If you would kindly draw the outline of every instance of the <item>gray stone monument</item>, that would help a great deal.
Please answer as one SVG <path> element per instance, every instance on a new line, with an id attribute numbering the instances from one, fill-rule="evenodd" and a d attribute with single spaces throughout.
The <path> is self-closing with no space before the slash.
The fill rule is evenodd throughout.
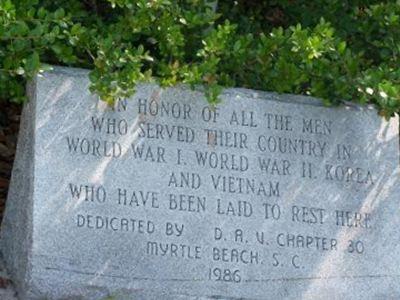
<path id="1" fill-rule="evenodd" d="M 28 87 L 30 100 L 24 109 L 17 153 L 1 236 L 3 255 L 22 299 L 400 299 L 400 219 L 399 122 L 397 117 L 385 122 L 372 107 L 345 106 L 334 108 L 324 108 L 318 100 L 306 97 L 268 93 L 242 89 L 226 89 L 221 96 L 223 102 L 216 107 L 209 106 L 201 92 L 182 87 L 163 89 L 151 84 L 140 85 L 132 98 L 109 107 L 88 92 L 87 70 L 58 68 L 37 78 Z"/>

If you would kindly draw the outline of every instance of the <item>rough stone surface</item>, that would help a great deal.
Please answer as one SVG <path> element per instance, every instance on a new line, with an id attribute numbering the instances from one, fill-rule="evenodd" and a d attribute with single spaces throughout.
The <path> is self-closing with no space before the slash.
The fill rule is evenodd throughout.
<path id="1" fill-rule="evenodd" d="M 371 107 L 325 108 L 317 100 L 301 96 L 279 95 L 242 89 L 228 89 L 223 92 L 221 104 L 214 108 L 207 106 L 202 93 L 183 87 L 164 89 L 148 84 L 139 86 L 135 96 L 110 108 L 88 92 L 87 70 L 56 68 L 33 81 L 29 88 L 30 101 L 24 108 L 16 157 L 1 236 L 6 265 L 22 299 L 400 299 L 399 131 L 398 117 L 385 122 Z"/>
<path id="2" fill-rule="evenodd" d="M 0 299 L 3 300 L 17 300 L 16 296 L 16 292 L 12 283 L 9 275 L 4 265 L 3 259 L 0 255 Z"/>

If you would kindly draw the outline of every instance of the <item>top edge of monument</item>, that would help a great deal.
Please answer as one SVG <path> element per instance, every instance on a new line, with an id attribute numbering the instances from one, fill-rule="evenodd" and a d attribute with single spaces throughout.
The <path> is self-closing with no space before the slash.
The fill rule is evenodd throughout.
<path id="1" fill-rule="evenodd" d="M 221 93 L 221 97 L 232 97 L 237 99 L 244 98 L 248 98 L 258 100 L 264 100 L 295 104 L 308 105 L 332 108 L 332 107 L 325 106 L 322 100 L 311 96 L 282 93 L 282 94 L 276 92 L 255 90 L 251 89 L 235 87 L 236 88 L 224 88 Z M 51 69 L 36 76 L 44 77 L 48 74 L 56 74 L 65 75 L 71 77 L 88 77 L 90 70 L 81 68 L 50 65 Z M 340 107 L 350 110 L 365 111 L 376 111 L 376 107 L 372 104 L 363 105 L 346 101 L 342 101 Z M 186 90 L 192 90 L 191 87 L 185 84 L 178 84 L 176 87 Z M 195 89 L 197 91 L 202 91 L 202 86 L 198 85 Z M 148 82 L 150 83 L 140 83 L 137 85 L 147 84 L 158 85 L 155 83 Z"/>

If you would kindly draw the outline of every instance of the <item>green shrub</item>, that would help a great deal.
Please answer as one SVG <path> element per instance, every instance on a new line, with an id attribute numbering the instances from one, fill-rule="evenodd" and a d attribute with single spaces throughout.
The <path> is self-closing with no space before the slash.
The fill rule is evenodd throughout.
<path id="1" fill-rule="evenodd" d="M 131 96 L 138 81 L 154 80 L 164 87 L 184 83 L 191 85 L 204 84 L 209 102 L 217 102 L 221 88 L 236 86 L 285 93 L 300 93 L 323 98 L 327 105 L 340 103 L 342 100 L 376 104 L 382 115 L 389 117 L 400 110 L 400 1 L 291 0 L 273 1 L 242 0 L 238 1 L 220 0 L 215 11 L 215 2 L 204 0 L 83 0 L 0 0 L 0 98 L 20 102 L 24 100 L 24 82 L 35 74 L 46 69 L 46 63 L 90 68 L 91 90 L 99 95 L 101 99 L 109 102 Z"/>

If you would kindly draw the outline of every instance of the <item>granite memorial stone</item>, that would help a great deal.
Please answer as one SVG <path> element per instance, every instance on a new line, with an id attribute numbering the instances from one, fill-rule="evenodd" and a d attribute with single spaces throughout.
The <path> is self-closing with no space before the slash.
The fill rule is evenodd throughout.
<path id="1" fill-rule="evenodd" d="M 20 299 L 200 299 L 400 299 L 400 213 L 399 126 L 397 117 L 385 122 L 372 107 L 346 106 L 326 108 L 318 100 L 302 96 L 280 95 L 243 89 L 225 89 L 221 95 L 222 103 L 214 107 L 208 105 L 201 91 L 182 87 L 162 89 L 154 84 L 141 84 L 133 97 L 108 106 L 89 92 L 88 71 L 56 67 L 53 71 L 37 77 L 28 87 L 29 100 L 24 109 L 17 153 L 1 236 L 3 253 L 7 267 L 15 281 Z"/>

